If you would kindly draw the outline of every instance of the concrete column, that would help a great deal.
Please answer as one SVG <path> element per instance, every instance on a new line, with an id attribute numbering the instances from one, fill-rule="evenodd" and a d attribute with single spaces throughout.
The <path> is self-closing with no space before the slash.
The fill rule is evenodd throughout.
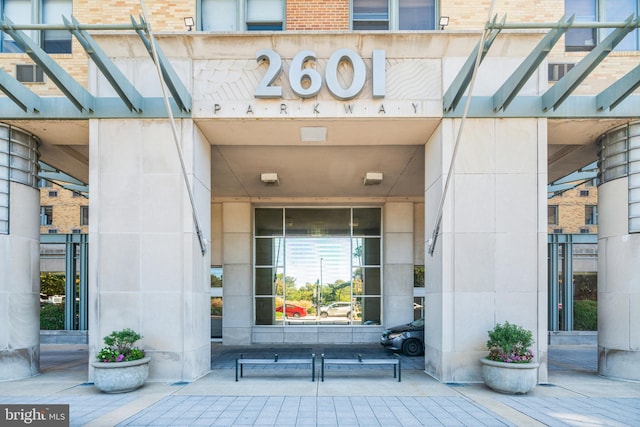
<path id="1" fill-rule="evenodd" d="M 95 120 L 90 122 L 90 240 L 89 283 L 90 308 L 89 337 L 91 361 L 103 345 L 102 338 L 115 330 L 131 328 L 143 335 L 141 344 L 151 358 L 150 381 L 191 381 L 207 373 L 210 368 L 210 254 L 202 254 L 195 230 L 193 214 L 168 120 Z M 177 121 L 179 136 L 200 223 L 205 239 L 210 240 L 210 145 L 190 120 Z"/>
<path id="2" fill-rule="evenodd" d="M 223 344 L 237 345 L 248 344 L 252 342 L 251 334 L 253 322 L 254 303 L 253 298 L 252 263 L 252 215 L 251 202 L 224 202 L 222 208 L 222 222 L 223 284 Z"/>
<path id="3" fill-rule="evenodd" d="M 628 229 L 629 219 L 629 188 L 628 177 L 622 177 L 600 185 L 598 192 L 598 209 L 599 213 L 598 230 L 599 245 L 598 256 L 598 373 L 608 377 L 639 381 L 640 377 L 640 271 L 637 267 L 640 263 L 640 234 L 630 234 Z"/>
<path id="4" fill-rule="evenodd" d="M 466 124 L 445 203 L 442 224 L 433 256 L 426 254 L 425 370 L 442 382 L 475 382 L 481 380 L 479 358 L 486 356 L 487 332 L 497 323 L 508 321 L 532 330 L 536 341 L 534 351 L 540 364 L 539 381 L 546 381 L 547 336 L 546 325 L 547 288 L 546 277 L 546 121 L 534 119 L 469 119 Z M 431 237 L 460 121 L 446 118 L 425 147 L 425 239 Z"/>
<path id="5" fill-rule="evenodd" d="M 414 223 L 414 207 L 412 202 L 387 202 L 384 207 L 384 219 L 383 238 L 384 248 L 383 257 L 384 263 L 383 312 L 384 325 L 388 327 L 411 322 L 413 318 L 413 297 L 414 237 L 413 233 Z"/>

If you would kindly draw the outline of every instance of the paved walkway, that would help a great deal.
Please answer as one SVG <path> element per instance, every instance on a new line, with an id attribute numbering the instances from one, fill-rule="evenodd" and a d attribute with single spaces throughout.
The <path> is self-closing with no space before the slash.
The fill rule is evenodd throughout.
<path id="1" fill-rule="evenodd" d="M 235 381 L 234 361 L 240 352 L 247 357 L 270 357 L 276 352 L 282 357 L 325 353 L 327 357 L 382 356 L 380 346 L 316 346 L 289 348 L 260 346 L 233 347 L 212 344 L 212 371 L 204 377 L 192 383 L 165 384 L 152 382 L 134 392 L 115 395 L 102 394 L 87 382 L 87 351 L 85 346 L 42 345 L 41 376 L 23 380 L 0 383 L 0 404 L 70 404 L 71 426 L 191 426 L 200 425 L 233 426 L 539 426 L 640 426 L 640 383 L 616 381 L 600 377 L 596 374 L 596 348 L 592 346 L 550 347 L 549 384 L 539 385 L 526 396 L 507 396 L 490 391 L 482 384 L 441 384 L 422 371 L 423 358 L 403 358 L 402 382 L 395 381 L 391 367 L 386 366 L 366 369 L 338 367 L 327 368 L 324 382 L 311 382 L 308 370 L 292 368 L 276 370 L 263 367 L 247 368 L 243 379 Z"/>

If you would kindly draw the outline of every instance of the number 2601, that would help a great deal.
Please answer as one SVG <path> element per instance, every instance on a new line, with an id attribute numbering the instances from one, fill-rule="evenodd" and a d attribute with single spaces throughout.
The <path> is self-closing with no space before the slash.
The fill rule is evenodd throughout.
<path id="1" fill-rule="evenodd" d="M 355 52 L 349 49 L 339 49 L 332 54 L 327 61 L 325 75 L 326 86 L 333 96 L 340 100 L 349 100 L 354 98 L 363 90 L 366 80 L 366 68 L 363 59 Z M 318 60 L 314 51 L 304 50 L 296 54 L 291 63 L 289 74 L 289 81 L 291 88 L 296 95 L 303 98 L 308 98 L 316 96 L 322 88 L 322 76 L 313 68 L 304 68 L 305 62 Z M 279 54 L 270 49 L 263 49 L 256 53 L 256 61 L 268 61 L 269 66 L 264 76 L 255 91 L 255 98 L 282 98 L 282 87 L 273 84 L 282 71 L 282 60 Z M 372 55 L 372 93 L 374 98 L 383 98 L 385 94 L 385 50 L 373 50 Z M 353 78 L 348 88 L 343 88 L 338 81 L 338 66 L 343 61 L 348 61 L 353 69 Z"/>

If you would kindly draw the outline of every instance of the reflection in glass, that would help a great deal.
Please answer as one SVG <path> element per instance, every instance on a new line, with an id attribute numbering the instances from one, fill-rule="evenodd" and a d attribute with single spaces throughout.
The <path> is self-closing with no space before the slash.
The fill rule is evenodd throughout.
<path id="1" fill-rule="evenodd" d="M 365 317 L 375 324 L 380 322 L 381 268 L 381 241 L 380 234 L 380 208 L 357 209 L 341 208 L 318 209 L 302 208 L 286 208 L 280 210 L 285 228 L 285 238 L 255 237 L 255 317 L 257 325 L 312 324 L 362 324 Z M 264 224 L 269 222 L 259 217 L 263 214 L 273 218 L 273 209 L 256 209 L 256 224 L 262 224 L 260 228 L 256 225 L 256 231 L 265 229 Z M 358 226 L 361 234 L 368 237 L 350 237 Z"/>

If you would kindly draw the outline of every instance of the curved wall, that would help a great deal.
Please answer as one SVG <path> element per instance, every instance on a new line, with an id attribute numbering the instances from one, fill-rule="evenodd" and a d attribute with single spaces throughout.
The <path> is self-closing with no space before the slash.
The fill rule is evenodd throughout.
<path id="1" fill-rule="evenodd" d="M 30 134 L 10 126 L 0 124 L 0 325 L 0 381 L 23 378 L 38 374 L 39 368 L 39 193 L 37 187 L 38 140 Z"/>
<path id="2" fill-rule="evenodd" d="M 637 267 L 640 263 L 640 233 L 637 207 L 640 203 L 640 121 L 615 129 L 602 136 L 600 140 L 602 145 L 600 172 L 601 184 L 599 188 L 599 225 L 598 298 L 598 372 L 604 376 L 632 380 L 640 380 L 640 271 Z"/>

